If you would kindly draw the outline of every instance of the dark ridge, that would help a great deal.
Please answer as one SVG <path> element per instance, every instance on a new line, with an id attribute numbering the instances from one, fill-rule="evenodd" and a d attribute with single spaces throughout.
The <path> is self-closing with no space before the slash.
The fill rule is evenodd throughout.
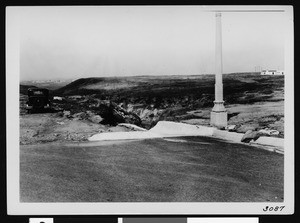
<path id="1" fill-rule="evenodd" d="M 105 78 L 81 78 L 79 79 L 74 81 L 70 83 L 65 86 L 54 91 L 54 93 L 60 95 L 65 94 L 69 95 L 70 94 L 77 94 L 81 93 L 80 88 L 82 88 L 82 87 L 94 84 L 96 84 L 105 80 Z M 93 93 L 95 91 L 91 90 L 92 91 L 87 90 L 89 93 Z"/>

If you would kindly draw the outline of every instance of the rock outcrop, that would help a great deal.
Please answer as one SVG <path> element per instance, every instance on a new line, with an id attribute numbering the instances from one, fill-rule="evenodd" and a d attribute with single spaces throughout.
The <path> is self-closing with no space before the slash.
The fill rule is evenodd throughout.
<path id="1" fill-rule="evenodd" d="M 251 140 L 257 141 L 256 140 L 260 137 L 260 133 L 256 131 L 250 130 L 248 130 L 244 135 L 241 140 L 241 142 L 249 143 Z"/>
<path id="2" fill-rule="evenodd" d="M 110 101 L 106 103 L 101 103 L 98 108 L 98 114 L 104 119 L 99 123 L 103 124 L 116 125 L 120 123 L 128 123 L 133 124 L 139 126 L 141 126 L 141 120 L 139 116 L 132 112 L 128 112 L 124 109 L 120 107 L 115 103 L 111 101 Z"/>

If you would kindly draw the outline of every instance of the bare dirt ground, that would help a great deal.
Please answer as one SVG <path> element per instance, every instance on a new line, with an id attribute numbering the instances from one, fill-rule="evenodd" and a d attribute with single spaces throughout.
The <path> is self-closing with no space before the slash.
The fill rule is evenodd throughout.
<path id="1" fill-rule="evenodd" d="M 109 126 L 95 123 L 90 120 L 82 120 L 58 116 L 56 113 L 43 113 L 41 114 L 24 114 L 20 116 L 20 144 L 31 144 L 57 141 L 61 142 L 65 141 L 68 142 L 72 141 L 75 142 L 86 141 L 91 136 L 98 133 L 103 132 L 128 131 L 132 131 L 132 130 L 123 126 Z M 231 105 L 227 107 L 228 113 L 237 113 L 239 114 L 229 119 L 228 125 L 237 125 L 241 127 L 236 132 L 245 133 L 250 128 L 262 129 L 267 126 L 268 127 L 279 131 L 280 133 L 279 137 L 283 137 L 284 127 L 283 102 L 266 102 L 262 103 L 256 103 L 252 105 Z M 207 108 L 208 109 L 201 110 L 189 111 L 196 117 L 192 119 L 180 120 L 184 123 L 209 126 L 210 114 L 211 109 Z"/>
<path id="2" fill-rule="evenodd" d="M 58 141 L 59 142 L 76 142 L 87 141 L 87 138 L 97 133 L 103 132 L 124 131 L 131 131 L 128 128 L 119 126 L 107 126 L 103 125 L 87 120 L 76 120 L 65 117 L 61 117 L 54 113 L 44 113 L 40 114 L 25 114 L 20 116 L 20 145 L 29 144 L 35 144 Z"/>
<path id="3" fill-rule="evenodd" d="M 238 125 L 237 132 L 244 133 L 249 129 L 255 129 L 259 130 L 261 129 L 268 128 L 276 130 L 281 133 L 276 137 L 284 138 L 284 104 L 283 100 L 278 102 L 259 102 L 252 104 L 239 104 L 227 105 L 226 108 L 229 116 L 231 116 L 228 121 L 228 125 Z M 204 125 L 209 126 L 210 124 L 210 116 L 211 108 L 191 111 L 189 111 L 188 114 L 192 114 L 198 118 L 182 120 L 181 122 L 192 124 Z"/>

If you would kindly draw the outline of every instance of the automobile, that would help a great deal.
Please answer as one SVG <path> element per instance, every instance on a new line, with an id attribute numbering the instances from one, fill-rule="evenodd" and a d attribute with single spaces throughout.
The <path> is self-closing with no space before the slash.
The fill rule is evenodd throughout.
<path id="1" fill-rule="evenodd" d="M 51 108 L 51 106 L 49 98 L 49 90 L 44 88 L 29 88 L 28 91 L 28 100 L 26 103 L 26 107 L 27 111 L 29 114 L 35 112 L 41 112 L 46 111 L 46 110 Z"/>

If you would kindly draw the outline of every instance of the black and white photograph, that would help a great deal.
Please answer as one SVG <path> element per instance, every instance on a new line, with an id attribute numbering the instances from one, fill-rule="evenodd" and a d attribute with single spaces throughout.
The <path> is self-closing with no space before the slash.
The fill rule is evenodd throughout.
<path id="1" fill-rule="evenodd" d="M 12 214 L 113 214 L 121 212 L 125 214 L 219 214 L 291 214 L 294 210 L 294 108 L 293 88 L 294 84 L 293 37 L 293 6 L 22 6 L 6 7 L 6 79 L 7 115 L 8 211 Z"/>

